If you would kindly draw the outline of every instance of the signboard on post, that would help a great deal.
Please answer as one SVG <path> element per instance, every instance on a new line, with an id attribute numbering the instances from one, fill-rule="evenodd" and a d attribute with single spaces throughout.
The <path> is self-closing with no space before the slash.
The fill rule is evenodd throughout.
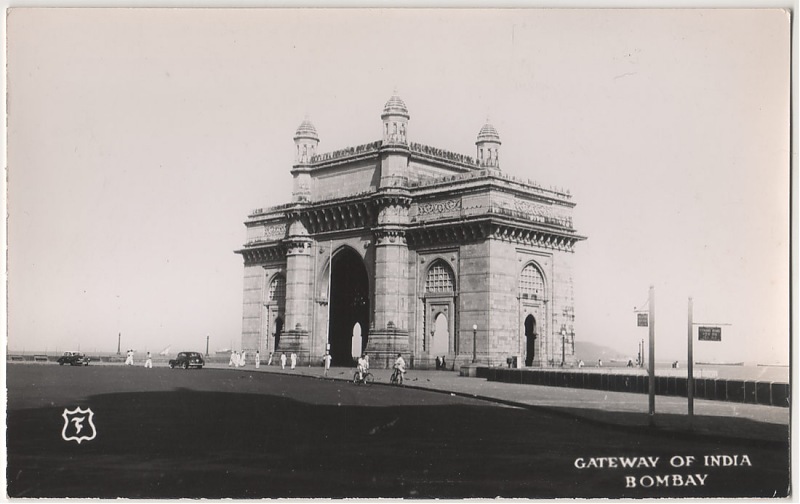
<path id="1" fill-rule="evenodd" d="M 648 314 L 646 313 L 640 313 L 638 314 L 637 315 L 637 326 L 640 327 L 648 327 Z"/>
<path id="2" fill-rule="evenodd" d="M 698 341 L 721 341 L 721 327 L 704 327 L 702 326 L 698 328 Z"/>

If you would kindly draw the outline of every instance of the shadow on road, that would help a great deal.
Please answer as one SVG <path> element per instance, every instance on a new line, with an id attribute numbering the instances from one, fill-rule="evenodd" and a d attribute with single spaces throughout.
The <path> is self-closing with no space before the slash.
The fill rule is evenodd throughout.
<path id="1" fill-rule="evenodd" d="M 245 498 L 360 497 L 462 498 L 475 497 L 654 497 L 705 496 L 728 497 L 787 495 L 789 478 L 788 443 L 758 443 L 607 425 L 562 413 L 455 403 L 455 399 L 420 400 L 425 392 L 394 389 L 395 393 L 418 397 L 416 404 L 406 400 L 396 407 L 384 389 L 382 406 L 300 401 L 277 393 L 246 393 L 176 388 L 168 391 L 126 392 L 91 395 L 81 405 L 92 409 L 98 436 L 92 441 L 79 444 L 61 439 L 63 406 L 8 409 L 8 494 L 13 497 Z M 674 455 L 700 456 L 708 454 L 747 454 L 752 466 L 674 470 L 667 462 Z M 625 475 L 707 473 L 703 487 L 627 488 Z M 576 458 L 659 456 L 657 469 L 576 469 Z M 385 387 L 357 388 L 350 384 L 328 384 L 328 399 L 335 387 L 350 386 L 344 391 L 357 402 Z"/>

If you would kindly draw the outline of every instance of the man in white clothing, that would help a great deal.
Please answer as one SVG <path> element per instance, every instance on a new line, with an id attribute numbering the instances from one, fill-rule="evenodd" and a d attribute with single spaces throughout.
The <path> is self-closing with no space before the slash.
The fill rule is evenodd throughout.
<path id="1" fill-rule="evenodd" d="M 146 368 L 152 368 L 152 362 L 151 353 L 148 351 L 146 355 L 146 360 L 144 366 Z"/>
<path id="2" fill-rule="evenodd" d="M 365 355 L 361 355 L 357 361 L 357 369 L 358 377 L 359 381 L 362 381 L 364 376 L 368 369 L 368 362 Z"/>
<path id="3" fill-rule="evenodd" d="M 291 369 L 295 369 L 295 368 L 297 361 L 297 355 L 294 353 L 292 353 L 290 357 L 291 361 Z"/>
<path id="4" fill-rule="evenodd" d="M 323 355 L 324 370 L 324 374 L 326 377 L 330 368 L 331 361 L 331 357 L 329 353 L 326 352 L 324 356 Z"/>
<path id="5" fill-rule="evenodd" d="M 406 364 L 401 354 L 398 353 L 397 358 L 394 363 L 394 367 L 397 371 L 398 375 L 398 383 L 402 384 L 403 382 Z"/>

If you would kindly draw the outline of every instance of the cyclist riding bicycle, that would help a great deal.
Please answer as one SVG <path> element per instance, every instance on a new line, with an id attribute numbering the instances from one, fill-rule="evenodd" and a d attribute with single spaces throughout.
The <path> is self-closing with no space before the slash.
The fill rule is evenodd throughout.
<path id="1" fill-rule="evenodd" d="M 359 358 L 357 362 L 357 366 L 358 378 L 361 382 L 364 378 L 364 374 L 368 371 L 369 367 L 369 363 L 367 357 L 366 359 L 366 354 L 362 354 Z"/>
<path id="2" fill-rule="evenodd" d="M 405 368 L 406 364 L 401 354 L 398 353 L 397 358 L 395 361 L 394 366 L 395 372 L 397 376 L 398 383 L 403 384 L 403 377 L 405 372 Z"/>

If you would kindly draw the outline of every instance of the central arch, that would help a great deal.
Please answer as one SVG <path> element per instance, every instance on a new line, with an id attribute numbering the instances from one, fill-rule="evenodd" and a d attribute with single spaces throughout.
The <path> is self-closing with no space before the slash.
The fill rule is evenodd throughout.
<path id="1" fill-rule="evenodd" d="M 354 332 L 354 327 L 358 324 L 361 330 L 361 352 L 366 347 L 368 339 L 369 317 L 370 313 L 369 290 L 369 283 L 367 271 L 361 256 L 352 249 L 346 247 L 332 257 L 329 333 L 330 353 L 332 360 L 332 365 L 343 366 L 353 366 L 352 343 Z"/>

